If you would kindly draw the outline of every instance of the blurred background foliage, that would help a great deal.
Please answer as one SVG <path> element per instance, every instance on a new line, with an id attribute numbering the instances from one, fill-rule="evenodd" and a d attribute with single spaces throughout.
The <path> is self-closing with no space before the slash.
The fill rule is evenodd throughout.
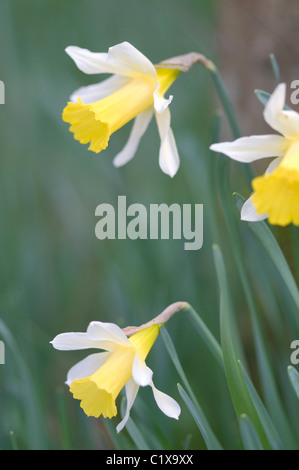
<path id="1" fill-rule="evenodd" d="M 165 0 L 159 1 L 121 0 L 43 0 L 2 0 L 0 6 L 0 78 L 5 84 L 5 105 L 0 106 L 1 192 L 0 339 L 4 340 L 6 348 L 6 364 L 0 366 L 0 395 L 1 401 L 0 448 L 85 449 L 136 448 L 126 430 L 117 437 L 113 424 L 101 419 L 87 418 L 63 384 L 68 370 L 75 362 L 85 357 L 85 352 L 56 352 L 49 343 L 57 333 L 68 331 L 84 331 L 91 320 L 112 321 L 123 327 L 148 321 L 172 302 L 184 300 L 192 304 L 215 336 L 219 339 L 219 294 L 211 246 L 215 241 L 219 242 L 223 253 L 241 338 L 255 385 L 260 390 L 249 315 L 231 250 L 231 243 L 220 208 L 215 184 L 214 163 L 216 157 L 207 150 L 212 138 L 212 122 L 218 105 L 210 74 L 199 65 L 179 77 L 173 86 L 172 125 L 181 159 L 181 168 L 173 180 L 163 174 L 158 165 L 159 136 L 154 121 L 142 140 L 135 158 L 123 168 L 115 169 L 111 160 L 126 142 L 130 124 L 113 135 L 107 149 L 97 156 L 75 141 L 60 116 L 70 94 L 77 88 L 95 82 L 97 77 L 82 74 L 63 50 L 70 44 L 105 53 L 109 47 L 125 40 L 130 42 L 154 62 L 191 51 L 202 52 L 218 64 L 219 43 L 220 2 L 209 0 Z M 116 205 L 118 195 L 126 195 L 128 205 L 137 201 L 148 207 L 150 203 L 204 203 L 204 246 L 199 252 L 184 251 L 183 241 L 144 240 L 100 241 L 95 237 L 95 207 L 104 202 Z M 238 426 L 223 373 L 188 319 L 178 313 L 167 326 L 189 381 L 212 427 L 225 448 L 235 448 L 241 445 L 236 437 Z M 286 309 L 294 309 L 271 263 L 247 228 L 240 224 L 232 201 L 232 208 L 242 235 L 245 263 L 266 334 L 272 362 L 276 363 L 276 376 L 291 422 L 298 405 L 291 391 L 284 387 L 290 340 L 295 334 L 285 321 Z M 159 337 L 149 357 L 157 387 L 175 397 L 182 405 L 182 415 L 178 423 L 166 418 L 156 408 L 151 394 L 142 389 L 131 416 L 143 436 L 151 435 L 154 449 L 158 439 L 165 448 L 205 448 L 201 436 L 189 412 L 181 401 L 176 386 L 179 378 Z M 247 197 L 250 191 L 240 167 L 233 163 L 234 189 Z M 289 240 L 298 233 L 285 230 L 282 241 Z M 224 119 L 224 132 L 229 133 Z"/>

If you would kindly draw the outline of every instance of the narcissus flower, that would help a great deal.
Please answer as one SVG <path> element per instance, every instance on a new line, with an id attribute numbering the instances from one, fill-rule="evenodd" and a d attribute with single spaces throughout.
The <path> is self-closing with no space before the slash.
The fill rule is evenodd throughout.
<path id="1" fill-rule="evenodd" d="M 267 135 L 244 137 L 240 138 L 233 142 L 228 142 L 213 144 L 210 149 L 224 154 L 237 161 L 248 163 L 267 157 L 276 157 L 270 164 L 264 175 L 252 180 L 253 194 L 242 207 L 241 218 L 248 221 L 258 221 L 268 218 L 269 223 L 285 226 L 291 223 L 299 226 L 299 114 L 291 109 L 285 109 L 286 84 L 279 84 L 266 104 L 264 111 L 264 119 L 271 127 L 282 135 Z"/>
<path id="2" fill-rule="evenodd" d="M 81 407 L 88 416 L 98 417 L 102 415 L 109 418 L 116 416 L 117 412 L 115 401 L 121 390 L 125 387 L 127 400 L 127 406 L 124 418 L 117 426 L 117 431 L 122 430 L 126 423 L 140 386 L 151 386 L 156 403 L 162 412 L 169 417 L 178 419 L 180 412 L 180 407 L 176 401 L 155 387 L 152 380 L 153 372 L 146 364 L 145 360 L 159 333 L 161 323 L 150 322 L 140 327 L 132 327 L 122 330 L 115 324 L 95 321 L 89 324 L 86 333 L 66 333 L 60 334 L 51 342 L 56 349 L 63 350 L 76 350 L 92 348 L 106 350 L 103 352 L 91 354 L 71 368 L 68 373 L 66 382 L 69 386 L 71 392 L 75 398 L 81 401 Z"/>
<path id="3" fill-rule="evenodd" d="M 163 172 L 173 177 L 177 172 L 180 162 L 176 144 L 170 124 L 171 120 L 170 112 L 168 107 L 172 100 L 172 95 L 165 99 L 165 94 L 181 71 L 187 71 L 195 62 L 208 63 L 207 59 L 200 54 L 192 53 L 166 60 L 154 66 L 151 61 L 128 42 L 124 42 L 110 48 L 108 53 L 96 53 L 74 46 L 67 47 L 66 52 L 74 61 L 79 69 L 87 74 L 111 74 L 113 76 L 97 84 L 80 88 L 72 94 L 70 101 L 63 111 L 63 120 L 70 124 L 70 131 L 74 133 L 74 138 L 83 144 L 89 143 L 89 150 L 98 153 L 107 147 L 111 135 L 134 118 L 134 123 L 127 143 L 123 149 L 114 159 L 114 165 L 118 167 L 123 165 L 132 159 L 138 147 L 141 138 L 145 132 L 154 114 L 156 119 L 161 141 L 159 156 L 159 164 Z"/>

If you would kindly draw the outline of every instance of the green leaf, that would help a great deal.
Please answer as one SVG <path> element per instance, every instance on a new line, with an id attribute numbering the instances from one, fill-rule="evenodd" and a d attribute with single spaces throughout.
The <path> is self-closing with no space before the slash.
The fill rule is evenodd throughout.
<path id="1" fill-rule="evenodd" d="M 248 290 L 244 272 L 242 259 L 243 257 L 242 248 L 238 224 L 235 212 L 233 209 L 233 204 L 230 180 L 229 176 L 231 163 L 229 159 L 223 158 L 218 158 L 218 170 L 217 174 L 218 178 L 217 184 L 219 192 L 219 197 L 223 213 L 224 219 L 225 220 L 229 235 L 231 247 L 235 262 L 237 266 L 241 283 L 247 297 L 247 300 L 250 301 L 249 296 L 247 296 Z M 242 345 L 237 331 L 236 330 L 235 322 L 231 318 L 231 326 L 233 339 L 236 351 L 239 357 L 245 365 L 246 360 Z"/>
<path id="2" fill-rule="evenodd" d="M 222 367 L 223 367 L 223 357 L 221 347 L 219 343 L 215 338 L 198 313 L 194 309 L 189 303 L 184 309 L 191 317 L 193 323 L 200 335 L 203 340 L 211 352 Z"/>
<path id="3" fill-rule="evenodd" d="M 149 450 L 149 447 L 146 442 L 143 438 L 138 428 L 134 422 L 130 416 L 126 424 L 126 429 L 136 446 L 138 450 Z M 126 409 L 126 399 L 127 398 L 123 397 L 121 403 L 121 414 L 122 418 L 124 418 Z"/>
<path id="4" fill-rule="evenodd" d="M 234 137 L 237 138 L 241 137 L 241 133 L 235 114 L 231 101 L 228 96 L 224 83 L 220 74 L 216 67 L 210 70 L 214 84 L 221 102 L 224 110 L 228 119 L 232 132 Z"/>
<path id="5" fill-rule="evenodd" d="M 265 106 L 266 105 L 268 101 L 272 94 L 265 91 L 258 89 L 256 91 L 255 89 L 255 94 L 260 102 Z M 284 108 L 286 110 L 291 110 L 292 108 L 287 105 L 285 105 Z"/>
<path id="6" fill-rule="evenodd" d="M 16 438 L 15 433 L 12 431 L 11 430 L 9 434 L 11 446 L 12 450 L 19 450 L 18 444 Z"/>
<path id="7" fill-rule="evenodd" d="M 8 348 L 13 359 L 16 370 L 16 376 L 20 378 L 20 385 L 22 389 L 22 395 L 24 399 L 23 403 L 25 404 L 24 409 L 26 420 L 27 435 L 25 436 L 29 443 L 31 450 L 43 450 L 47 447 L 44 429 L 44 424 L 40 407 L 30 370 L 19 347 L 12 334 L 4 322 L 0 319 L 0 334 Z"/>
<path id="8" fill-rule="evenodd" d="M 280 71 L 278 63 L 274 54 L 270 54 L 270 60 L 274 76 L 275 82 L 275 88 L 280 82 Z"/>
<path id="9" fill-rule="evenodd" d="M 217 191 L 214 190 L 217 186 L 217 157 L 214 152 L 210 151 L 210 156 L 206 159 L 205 163 L 208 177 L 207 178 L 207 182 L 205 192 L 207 194 L 208 208 L 209 211 L 212 216 L 210 217 L 211 235 L 213 242 L 217 242 L 220 237 L 220 228 L 218 225 L 217 212 L 218 214 L 218 198 Z M 220 138 L 220 134 L 221 122 L 222 114 L 218 111 L 216 111 L 212 119 L 211 126 L 211 136 L 210 140 L 211 144 L 215 142 L 219 142 Z"/>
<path id="10" fill-rule="evenodd" d="M 240 277 L 243 284 L 246 297 L 253 326 L 253 332 L 259 369 L 265 399 L 270 411 L 277 426 L 277 428 L 281 430 L 285 446 L 293 448 L 296 444 L 296 442 L 289 424 L 276 383 L 267 351 L 265 342 L 265 338 L 260 324 L 260 320 L 251 291 L 249 283 L 246 278 L 245 268 L 242 261 L 240 267 Z M 240 195 L 234 194 L 235 201 L 238 209 L 241 210 L 244 201 L 240 201 Z M 258 222 L 249 224 L 251 229 L 256 229 Z M 272 244 L 278 244 L 270 231 L 269 232 L 272 237 Z M 266 241 L 265 242 L 269 249 L 270 243 Z M 268 228 L 265 222 L 262 222 L 266 228 Z M 286 262 L 282 254 L 282 260 Z M 251 227 L 253 224 L 255 227 Z"/>
<path id="11" fill-rule="evenodd" d="M 219 446 L 218 445 L 214 448 L 208 436 L 208 434 L 202 421 L 202 418 L 197 409 L 188 395 L 180 384 L 178 384 L 178 390 L 191 415 L 196 423 L 200 431 L 208 450 L 220 450 Z"/>
<path id="12" fill-rule="evenodd" d="M 211 75 L 217 92 L 230 126 L 233 135 L 235 139 L 240 138 L 242 135 L 231 101 L 228 95 L 222 78 L 216 66 L 214 68 L 210 69 Z M 249 183 L 253 176 L 252 170 L 250 166 L 243 164 L 242 167 L 243 170 L 248 183 Z"/>
<path id="13" fill-rule="evenodd" d="M 254 427 L 248 418 L 247 415 L 243 414 L 239 419 L 241 435 L 245 450 L 263 450 L 263 448 L 256 431 Z"/>
<path id="14" fill-rule="evenodd" d="M 232 208 L 231 186 L 229 182 L 229 164 L 226 159 L 219 159 L 218 184 L 220 199 L 223 212 L 230 236 L 233 253 L 238 270 L 240 282 L 243 288 L 251 319 L 253 328 L 253 333 L 260 375 L 266 399 L 269 404 L 279 426 L 284 429 L 284 437 L 291 440 L 292 435 L 278 392 L 268 356 L 265 340 L 261 326 L 259 316 L 251 290 L 243 255 L 242 242 L 239 231 L 239 222 L 236 221 Z M 244 362 L 245 358 L 233 320 L 231 323 L 233 342 L 238 356 Z"/>
<path id="15" fill-rule="evenodd" d="M 249 392 L 253 402 L 258 414 L 260 420 L 264 429 L 271 446 L 275 450 L 281 450 L 282 446 L 281 439 L 270 417 L 268 412 L 265 407 L 256 390 L 244 367 L 239 360 L 240 367 L 247 386 Z"/>
<path id="16" fill-rule="evenodd" d="M 67 417 L 67 415 L 65 407 L 64 392 L 62 388 L 58 387 L 56 391 L 56 400 L 58 413 L 58 417 L 60 426 L 61 442 L 61 448 L 64 450 L 70 450 L 71 448 L 71 443 L 69 423 Z"/>
<path id="17" fill-rule="evenodd" d="M 245 414 L 247 415 L 254 427 L 262 444 L 264 449 L 269 449 L 270 445 L 249 392 L 240 367 L 236 353 L 231 332 L 231 308 L 227 285 L 226 275 L 222 256 L 220 248 L 214 244 L 213 249 L 214 258 L 217 274 L 220 290 L 220 324 L 221 342 L 226 375 L 232 401 L 238 418 Z"/>
<path id="18" fill-rule="evenodd" d="M 298 310 L 299 310 L 299 291 L 291 271 L 283 254 L 274 236 L 265 221 L 258 222 L 247 222 L 248 226 L 260 241 L 279 272 Z M 234 197 L 237 209 L 240 211 L 245 201 L 238 193 L 234 193 Z M 299 325 L 299 320 L 298 311 L 294 317 L 295 324 Z"/>
<path id="19" fill-rule="evenodd" d="M 261 104 L 265 106 L 267 103 L 271 95 L 271 94 L 265 91 L 258 89 L 256 91 L 255 89 L 255 94 L 260 102 L 261 102 Z"/>
<path id="20" fill-rule="evenodd" d="M 213 432 L 206 417 L 197 400 L 195 396 L 189 383 L 179 359 L 173 343 L 170 336 L 167 331 L 163 325 L 160 329 L 161 336 L 166 348 L 173 363 L 189 395 L 195 409 L 204 429 L 211 448 L 220 450 L 222 447 Z"/>

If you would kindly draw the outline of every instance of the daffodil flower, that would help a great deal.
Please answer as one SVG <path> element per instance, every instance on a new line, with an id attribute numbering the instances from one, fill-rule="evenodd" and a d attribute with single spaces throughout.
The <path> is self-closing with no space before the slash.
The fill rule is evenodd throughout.
<path id="1" fill-rule="evenodd" d="M 206 67 L 210 67 L 211 63 L 201 54 L 192 52 L 184 55 L 171 58 L 155 65 L 131 44 L 124 42 L 109 48 L 108 53 L 97 53 L 75 46 L 66 47 L 67 54 L 72 58 L 79 69 L 86 74 L 112 74 L 111 77 L 96 84 L 80 88 L 71 95 L 70 101 L 63 111 L 63 120 L 71 125 L 69 130 L 74 133 L 74 138 L 83 144 L 89 143 L 89 150 L 98 153 L 107 147 L 111 135 L 134 118 L 134 123 L 128 140 L 122 151 L 115 157 L 113 162 L 116 167 L 120 167 L 128 162 L 134 157 L 140 141 L 147 129 L 153 115 L 155 116 L 161 141 L 159 155 L 159 164 L 162 171 L 172 177 L 177 173 L 180 161 L 174 136 L 170 126 L 171 120 L 169 108 L 173 95 L 165 99 L 165 94 L 181 71 L 186 73 L 195 62 L 201 63 Z"/>
<path id="2" fill-rule="evenodd" d="M 178 419 L 180 412 L 180 407 L 176 401 L 155 387 L 152 380 L 153 372 L 146 364 L 145 360 L 159 333 L 160 324 L 151 322 L 141 327 L 129 327 L 123 330 L 113 323 L 94 321 L 89 324 L 86 332 L 58 334 L 51 343 L 57 350 L 76 350 L 92 348 L 104 350 L 105 351 L 89 355 L 71 368 L 68 373 L 66 382 L 74 398 L 81 401 L 81 407 L 88 416 L 98 417 L 102 415 L 109 418 L 116 416 L 117 412 L 115 401 L 121 390 L 125 387 L 127 402 L 126 414 L 117 427 L 117 432 L 121 431 L 129 418 L 130 412 L 134 402 L 140 386 L 144 387 L 149 385 L 152 389 L 155 401 L 162 412 L 169 417 Z M 129 331 L 134 332 L 128 339 Z"/>
<path id="3" fill-rule="evenodd" d="M 134 118 L 135 119 L 128 142 L 120 153 L 114 158 L 114 165 L 118 167 L 123 165 L 133 158 L 141 138 L 145 132 L 155 112 L 156 119 L 161 140 L 159 163 L 162 171 L 171 176 L 175 175 L 179 167 L 179 156 L 170 123 L 170 112 L 168 107 L 172 99 L 172 95 L 165 99 L 164 95 L 181 71 L 173 69 L 158 69 L 140 52 L 128 42 L 124 42 L 109 48 L 108 53 L 96 53 L 74 46 L 67 47 L 66 52 L 74 61 L 79 69 L 87 74 L 113 74 L 111 77 L 97 84 L 81 88 L 73 93 L 68 104 L 63 112 L 63 120 L 71 124 L 70 129 L 76 139 L 84 144 L 89 143 L 89 149 L 97 153 L 107 147 L 111 134 L 116 131 Z"/>
<path id="4" fill-rule="evenodd" d="M 247 221 L 258 221 L 268 218 L 269 223 L 285 226 L 291 223 L 299 226 L 299 114 L 291 109 L 285 109 L 286 84 L 279 84 L 269 99 L 264 109 L 264 120 L 281 135 L 266 135 L 243 137 L 234 141 L 214 144 L 210 147 L 213 151 L 220 152 L 239 162 L 249 163 L 263 158 L 276 157 L 270 164 L 264 175 L 257 177 L 252 181 L 253 193 L 242 207 L 241 218 Z"/>

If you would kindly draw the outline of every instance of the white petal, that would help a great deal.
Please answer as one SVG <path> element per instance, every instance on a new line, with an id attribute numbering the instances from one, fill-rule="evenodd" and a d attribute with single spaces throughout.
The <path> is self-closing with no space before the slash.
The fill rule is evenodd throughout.
<path id="1" fill-rule="evenodd" d="M 145 133 L 152 118 L 153 112 L 153 108 L 148 108 L 148 109 L 139 114 L 135 119 L 133 125 L 129 138 L 125 146 L 120 153 L 117 154 L 112 163 L 117 167 L 122 166 L 131 160 L 134 156 L 136 152 L 141 139 L 144 134 Z"/>
<path id="2" fill-rule="evenodd" d="M 92 348 L 100 348 L 98 340 L 97 342 L 89 338 L 86 333 L 77 332 L 71 332 L 67 333 L 63 333 L 56 336 L 51 343 L 55 349 L 62 350 L 78 350 Z"/>
<path id="3" fill-rule="evenodd" d="M 287 149 L 289 142 L 286 138 L 278 135 L 264 135 L 260 136 L 243 137 L 231 142 L 216 143 L 210 146 L 211 150 L 222 153 L 239 162 L 249 163 L 266 157 L 283 156 Z"/>
<path id="4" fill-rule="evenodd" d="M 94 321 L 89 324 L 87 331 L 87 335 L 89 339 L 95 341 L 99 344 L 101 348 L 109 351 L 113 351 L 116 347 L 121 346 L 128 346 L 132 347 L 132 345 L 125 334 L 116 324 L 105 322 Z"/>
<path id="5" fill-rule="evenodd" d="M 115 63 L 123 69 L 122 73 L 131 76 L 142 75 L 146 75 L 151 77 L 157 81 L 157 73 L 155 68 L 151 61 L 133 46 L 129 42 L 124 42 L 109 48 L 108 56 L 108 60 L 111 64 Z"/>
<path id="6" fill-rule="evenodd" d="M 137 353 L 136 354 L 133 363 L 132 374 L 133 378 L 137 384 L 141 386 L 145 386 L 149 385 L 152 379 L 153 374 L 152 370 L 148 367 L 146 365 L 145 361 L 140 359 Z"/>
<path id="7" fill-rule="evenodd" d="M 265 174 L 269 174 L 273 172 L 280 164 L 283 159 L 283 157 L 277 157 L 279 158 L 275 158 L 269 165 L 265 172 Z"/>
<path id="8" fill-rule="evenodd" d="M 100 100 L 119 90 L 121 88 L 127 84 L 130 79 L 126 77 L 119 75 L 113 75 L 113 76 L 99 83 L 92 85 L 81 87 L 74 92 L 70 97 L 70 101 L 77 102 L 79 97 L 80 97 L 83 103 L 86 104 L 92 103 Z"/>
<path id="9" fill-rule="evenodd" d="M 155 387 L 153 383 L 151 383 L 151 385 L 153 392 L 155 400 L 160 410 L 167 416 L 176 419 L 178 419 L 181 412 L 181 409 L 178 403 L 172 398 L 166 394 L 160 391 Z"/>
<path id="10" fill-rule="evenodd" d="M 283 135 L 288 138 L 299 138 L 299 114 L 292 110 L 284 110 L 285 101 L 286 93 L 286 84 L 283 83 L 278 85 L 269 99 L 264 109 L 264 118 L 267 123 L 275 130 L 279 132 Z"/>
<path id="11" fill-rule="evenodd" d="M 165 99 L 159 92 L 160 84 L 158 83 L 155 90 L 153 94 L 154 100 L 154 107 L 158 114 L 162 114 L 172 101 L 173 100 L 173 96 L 171 94 L 168 99 Z"/>
<path id="12" fill-rule="evenodd" d="M 176 144 L 172 130 L 170 126 L 170 112 L 167 107 L 162 114 L 155 113 L 156 119 L 161 140 L 159 155 L 159 164 L 162 171 L 172 177 L 177 173 L 180 163 L 180 161 Z"/>
<path id="13" fill-rule="evenodd" d="M 254 205 L 252 200 L 253 196 L 251 196 L 243 205 L 241 211 L 241 220 L 251 222 L 256 222 L 261 221 L 267 218 L 269 214 L 262 215 L 258 214 L 255 206 Z"/>
<path id="14" fill-rule="evenodd" d="M 82 48 L 75 46 L 68 46 L 65 50 L 68 55 L 72 58 L 79 69 L 83 72 L 87 74 L 114 73 L 118 74 L 122 74 L 122 67 L 119 67 L 116 62 L 108 62 L 108 53 L 100 53 L 92 52 L 87 49 Z"/>
<path id="15" fill-rule="evenodd" d="M 116 431 L 119 432 L 123 429 L 126 424 L 127 420 L 128 420 L 130 415 L 130 411 L 133 405 L 137 395 L 139 389 L 139 385 L 137 385 L 133 379 L 130 379 L 126 384 L 125 386 L 127 403 L 125 416 L 124 417 L 122 421 L 120 422 L 116 428 Z"/>
<path id="16" fill-rule="evenodd" d="M 88 377 L 98 370 L 108 359 L 112 353 L 108 352 L 98 353 L 92 354 L 88 356 L 81 361 L 74 365 L 69 371 L 67 375 L 67 380 L 65 384 L 70 385 L 74 380 L 86 377 Z"/>

